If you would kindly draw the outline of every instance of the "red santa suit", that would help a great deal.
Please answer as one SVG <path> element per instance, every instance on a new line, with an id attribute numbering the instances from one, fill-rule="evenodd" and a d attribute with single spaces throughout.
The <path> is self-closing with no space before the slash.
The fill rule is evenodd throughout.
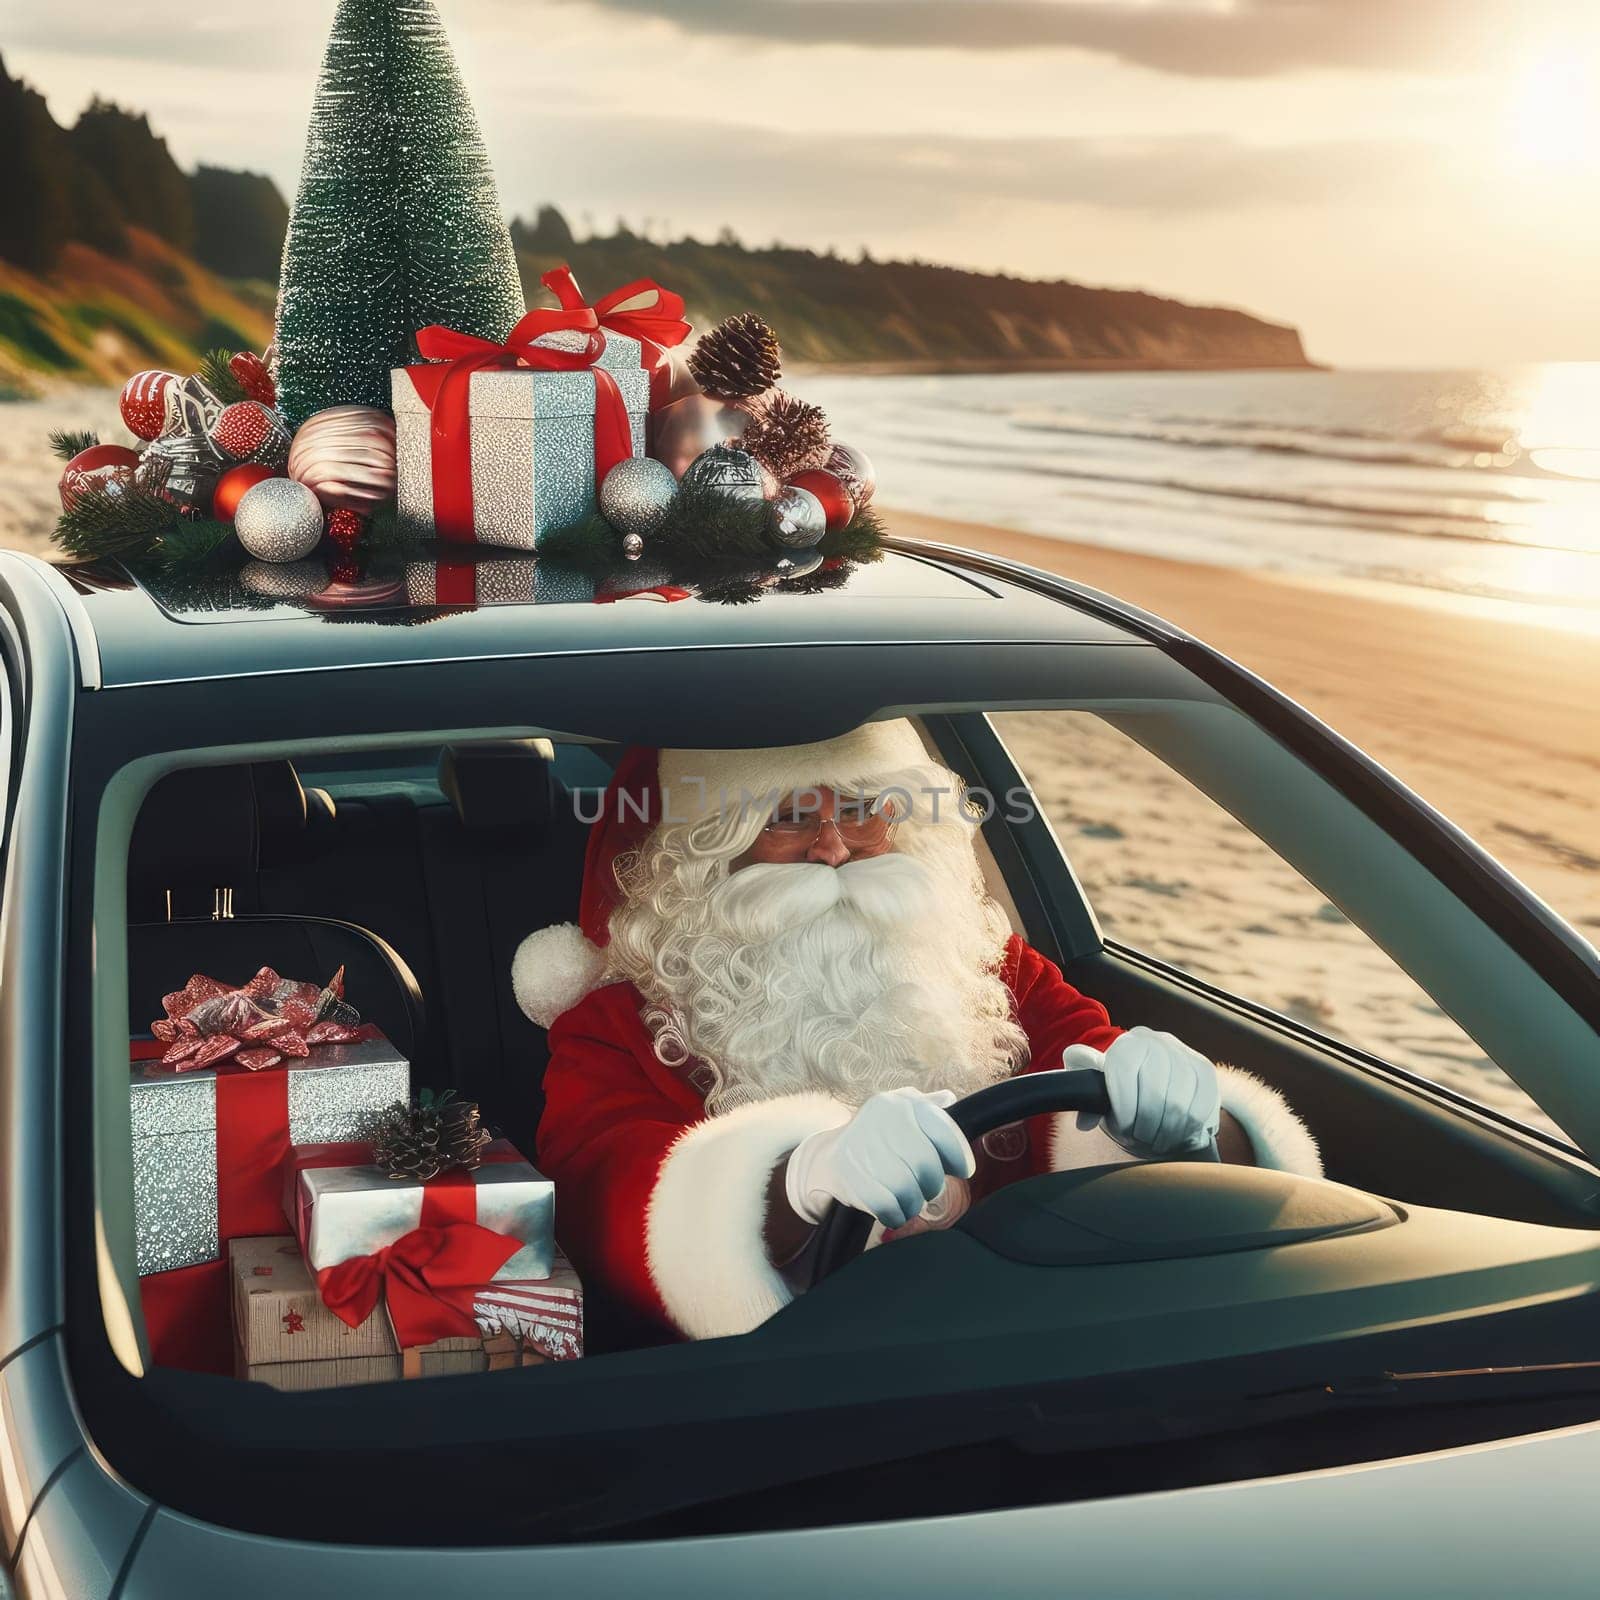
<path id="1" fill-rule="evenodd" d="M 615 896 L 613 859 L 650 829 L 648 804 L 626 821 L 626 808 L 608 802 L 590 837 L 581 928 L 546 929 L 530 937 L 518 954 L 513 981 L 525 1011 L 549 1027 L 550 1056 L 538 1143 L 539 1166 L 557 1185 L 557 1235 L 583 1279 L 648 1326 L 693 1338 L 748 1332 L 788 1302 L 793 1292 L 767 1254 L 764 1230 L 771 1173 L 804 1137 L 848 1122 L 855 1108 L 824 1093 L 788 1093 L 709 1116 L 692 1062 L 666 1065 L 643 1018 L 644 998 L 630 982 L 588 986 L 604 973 L 603 941 Z M 1000 971 L 1030 1050 L 1025 1071 L 1055 1069 L 1072 1043 L 1104 1049 L 1121 1033 L 1098 1002 L 1078 992 L 1053 964 L 1013 934 Z M 1220 1067 L 1222 1103 L 1248 1134 L 1259 1163 L 1314 1176 L 1321 1173 L 1314 1139 L 1273 1089 L 1246 1073 Z M 1009 1159 L 980 1149 L 974 1197 L 1005 1181 L 1058 1168 L 1132 1159 L 1103 1132 L 1085 1133 L 1069 1115 L 1036 1119 L 1025 1142 L 1013 1139 Z M 650 791 L 652 752 L 626 756 L 611 793 Z"/>

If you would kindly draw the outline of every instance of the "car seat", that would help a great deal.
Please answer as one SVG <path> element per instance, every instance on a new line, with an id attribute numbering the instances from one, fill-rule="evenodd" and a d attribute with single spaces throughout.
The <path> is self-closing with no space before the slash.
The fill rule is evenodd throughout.
<path id="1" fill-rule="evenodd" d="M 353 922 L 322 916 L 264 913 L 260 908 L 261 814 L 258 808 L 258 782 L 272 805 L 291 805 L 291 788 L 303 795 L 289 762 L 265 764 L 271 771 L 242 766 L 185 769 L 162 778 L 145 797 L 130 844 L 128 870 L 129 1034 L 143 1034 L 163 1013 L 162 996 L 182 987 L 195 971 L 242 985 L 264 964 L 291 978 L 323 982 L 343 965 L 349 1001 L 413 1060 L 426 1025 L 422 995 L 407 962 L 377 934 Z"/>

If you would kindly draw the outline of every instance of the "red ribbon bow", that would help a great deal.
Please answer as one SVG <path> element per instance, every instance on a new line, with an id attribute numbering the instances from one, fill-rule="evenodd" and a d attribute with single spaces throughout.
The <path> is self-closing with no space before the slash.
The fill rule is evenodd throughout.
<path id="1" fill-rule="evenodd" d="M 595 480 L 598 486 L 612 466 L 632 455 L 631 427 L 620 389 L 611 373 L 595 365 L 606 345 L 594 308 L 533 311 L 524 314 L 502 345 L 439 325 L 426 326 L 415 335 L 419 352 L 436 364 L 406 369 L 419 398 L 431 413 L 431 471 L 435 530 L 441 538 L 468 543 L 476 541 L 472 487 L 470 387 L 474 371 L 520 368 L 545 371 L 593 371 L 595 387 L 594 436 Z M 582 349 L 556 349 L 534 342 L 546 334 L 575 332 L 585 336 Z"/>
<path id="2" fill-rule="evenodd" d="M 544 273 L 540 281 L 555 294 L 563 310 L 570 312 L 593 311 L 600 328 L 640 341 L 644 366 L 650 375 L 650 408 L 655 411 L 670 399 L 671 371 L 666 349 L 681 344 L 692 330 L 685 316 L 685 300 L 649 278 L 638 279 L 603 296 L 590 307 L 579 289 L 569 266 L 563 264 Z"/>
<path id="3" fill-rule="evenodd" d="M 326 1307 L 352 1328 L 359 1327 L 384 1297 L 399 1345 L 404 1349 L 452 1336 L 473 1336 L 479 1331 L 472 1309 L 475 1295 L 521 1247 L 520 1241 L 471 1222 L 457 1222 L 442 1227 L 421 1226 L 371 1255 L 353 1257 L 318 1273 L 318 1288 Z"/>

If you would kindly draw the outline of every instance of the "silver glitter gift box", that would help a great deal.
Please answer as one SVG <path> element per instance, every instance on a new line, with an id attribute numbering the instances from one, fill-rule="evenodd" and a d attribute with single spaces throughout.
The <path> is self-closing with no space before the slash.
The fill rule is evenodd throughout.
<path id="1" fill-rule="evenodd" d="M 473 372 L 469 387 L 474 533 L 478 543 L 533 550 L 546 533 L 575 523 L 597 507 L 594 452 L 595 379 L 591 371 L 556 372 L 521 369 Z M 431 414 L 403 367 L 391 373 L 396 428 L 398 520 L 403 531 L 417 538 L 435 534 L 432 480 Z M 610 333 L 597 365 L 609 371 L 619 387 L 628 415 L 634 456 L 644 455 L 650 384 L 638 340 Z"/>
<path id="2" fill-rule="evenodd" d="M 134 1063 L 130 1083 L 137 1269 L 141 1276 L 197 1264 L 220 1256 L 217 1160 L 217 1069 L 176 1073 L 153 1062 Z M 410 1099 L 410 1065 L 390 1041 L 381 1037 L 365 1042 L 315 1046 L 307 1059 L 287 1066 L 287 1080 L 290 1143 L 371 1141 L 392 1104 Z"/>
<path id="3" fill-rule="evenodd" d="M 420 1183 L 394 1180 L 376 1166 L 303 1166 L 284 1205 L 313 1273 L 357 1256 L 373 1254 L 421 1226 L 425 1187 Z M 497 1154 L 515 1155 L 502 1140 L 485 1152 L 489 1159 L 471 1174 L 477 1224 L 521 1241 L 521 1248 L 496 1272 L 494 1281 L 546 1279 L 555 1267 L 554 1184 L 524 1159 L 494 1159 Z"/>

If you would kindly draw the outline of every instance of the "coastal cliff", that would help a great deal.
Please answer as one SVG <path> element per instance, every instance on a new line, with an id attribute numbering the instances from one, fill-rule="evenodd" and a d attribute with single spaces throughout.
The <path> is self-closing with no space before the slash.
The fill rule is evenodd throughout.
<path id="1" fill-rule="evenodd" d="M 0 64 L 0 288 L 0 396 L 23 397 L 70 383 L 117 383 L 143 365 L 189 370 L 202 350 L 265 346 L 288 207 L 270 177 L 203 166 L 185 173 L 144 116 L 96 99 L 70 128 L 56 124 L 43 98 Z M 975 272 L 917 261 L 854 259 L 783 245 L 748 247 L 726 230 L 716 241 L 647 239 L 620 222 L 612 235 L 577 239 L 558 210 L 547 206 L 511 227 L 530 304 L 541 303 L 540 273 L 569 260 L 582 284 L 596 294 L 641 277 L 652 277 L 684 294 L 692 321 L 702 328 L 739 309 L 758 309 L 781 331 L 790 368 L 822 366 L 864 371 L 951 371 L 1288 367 L 1310 366 L 1298 331 L 1233 308 L 1192 305 L 1139 291 Z"/>

